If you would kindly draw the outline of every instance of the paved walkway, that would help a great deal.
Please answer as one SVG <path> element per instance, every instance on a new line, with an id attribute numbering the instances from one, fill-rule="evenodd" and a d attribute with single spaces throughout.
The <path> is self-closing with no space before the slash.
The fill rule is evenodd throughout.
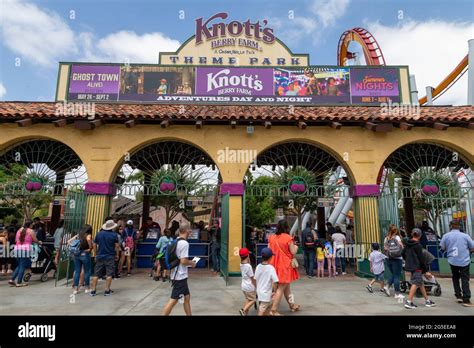
<path id="1" fill-rule="evenodd" d="M 22 288 L 12 288 L 8 286 L 6 277 L 0 276 L 0 314 L 9 315 L 159 315 L 170 294 L 170 283 L 156 282 L 150 279 L 146 273 L 141 272 L 131 276 L 114 281 L 112 287 L 115 291 L 114 296 L 103 297 L 104 282 L 99 282 L 98 295 L 93 298 L 83 293 L 71 297 L 72 290 L 63 286 L 54 287 L 54 279 L 42 284 L 37 275 L 33 275 L 30 286 Z M 311 279 L 304 277 L 295 283 L 292 287 L 296 302 L 301 304 L 302 311 L 294 314 L 290 313 L 286 304 L 282 303 L 281 312 L 286 315 L 458 315 L 474 315 L 474 309 L 464 307 L 454 302 L 451 279 L 439 279 L 443 290 L 442 297 L 432 297 L 438 307 L 428 308 L 421 306 L 416 310 L 407 310 L 397 300 L 378 293 L 370 294 L 365 288 L 366 280 L 350 275 L 335 278 Z M 240 290 L 240 278 L 231 278 L 227 287 L 222 278 L 214 276 L 207 270 L 190 270 L 190 286 L 193 315 L 237 315 L 243 301 L 243 296 Z M 178 304 L 172 314 L 184 314 L 182 305 Z M 415 303 L 422 304 L 422 299 L 415 299 Z M 251 315 L 256 314 L 252 310 Z"/>

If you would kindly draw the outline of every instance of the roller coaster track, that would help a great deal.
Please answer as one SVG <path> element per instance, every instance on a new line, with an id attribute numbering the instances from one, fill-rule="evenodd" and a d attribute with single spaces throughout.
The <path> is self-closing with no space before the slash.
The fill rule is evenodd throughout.
<path id="1" fill-rule="evenodd" d="M 371 33 L 365 29 L 357 27 L 346 31 L 342 34 L 339 40 L 338 47 L 337 58 L 339 67 L 347 65 L 347 60 L 355 58 L 355 53 L 348 51 L 349 44 L 354 41 L 359 43 L 363 49 L 366 65 L 387 65 L 379 44 Z M 452 87 L 463 75 L 468 69 L 468 55 L 466 55 L 450 74 L 445 77 L 434 89 L 432 93 L 433 100 L 439 97 Z M 427 98 L 426 96 L 419 99 L 419 104 L 423 105 L 427 103 Z"/>
<path id="2" fill-rule="evenodd" d="M 338 58 L 338 65 L 343 66 L 347 65 L 347 60 L 355 58 L 354 53 L 348 51 L 349 44 L 353 41 L 358 42 L 361 46 L 363 50 L 366 62 L 366 65 L 386 65 L 385 59 L 379 45 L 373 35 L 365 29 L 361 28 L 354 28 L 346 31 L 341 36 L 338 45 L 337 60 Z"/>
<path id="3" fill-rule="evenodd" d="M 433 100 L 440 96 L 448 90 L 454 83 L 458 81 L 461 76 L 468 70 L 468 55 L 466 55 L 461 61 L 454 69 L 449 75 L 447 75 L 445 79 L 443 79 L 439 85 L 435 87 L 432 93 Z M 426 96 L 419 99 L 419 105 L 423 105 L 427 103 L 427 98 Z"/>

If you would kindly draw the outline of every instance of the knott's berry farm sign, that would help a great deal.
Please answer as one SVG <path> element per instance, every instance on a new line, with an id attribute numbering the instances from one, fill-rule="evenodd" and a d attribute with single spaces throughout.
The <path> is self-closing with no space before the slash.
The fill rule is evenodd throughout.
<path id="1" fill-rule="evenodd" d="M 198 66 L 205 65 L 246 66 L 291 66 L 296 67 L 309 65 L 309 56 L 305 54 L 294 54 L 275 36 L 273 28 L 269 27 L 267 20 L 252 22 L 248 20 L 241 22 L 236 20 L 225 22 L 228 17 L 228 13 L 218 13 L 207 19 L 199 18 L 195 20 L 195 35 L 187 41 L 175 52 L 161 52 L 159 60 L 159 64 L 188 65 Z"/>
<path id="2" fill-rule="evenodd" d="M 228 20 L 228 13 L 218 13 L 206 19 L 201 18 L 195 19 L 195 34 L 175 52 L 160 52 L 159 64 L 87 63 L 60 63 L 56 101 L 160 103 L 171 104 L 193 103 L 292 105 L 377 105 L 384 103 L 410 104 L 410 96 L 408 67 L 404 66 L 350 66 L 310 66 L 308 54 L 293 54 L 276 36 L 273 29 L 266 20 L 246 21 Z"/>

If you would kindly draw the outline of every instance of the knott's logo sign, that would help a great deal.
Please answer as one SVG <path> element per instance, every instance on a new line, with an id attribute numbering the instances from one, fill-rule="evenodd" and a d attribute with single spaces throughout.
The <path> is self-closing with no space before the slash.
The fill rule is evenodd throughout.
<path id="1" fill-rule="evenodd" d="M 259 21 L 253 24 L 248 20 L 244 22 L 232 21 L 226 25 L 224 22 L 214 23 L 209 27 L 210 22 L 217 18 L 225 19 L 229 16 L 225 13 L 219 13 L 207 19 L 207 21 L 203 22 L 203 18 L 196 19 L 196 40 L 195 42 L 197 46 L 203 42 L 203 36 L 206 40 L 221 39 L 230 36 L 238 37 L 244 34 L 246 38 L 251 38 L 258 41 L 263 41 L 268 44 L 274 43 L 275 39 L 272 28 L 265 27 L 268 23 L 265 19 L 263 22 L 263 28 Z M 258 43 L 253 43 L 249 40 L 241 39 L 239 41 L 239 46 L 258 48 Z M 229 38 L 227 39 L 223 39 L 220 45 L 225 46 L 227 42 L 232 43 L 236 38 Z M 215 47 L 219 47 L 219 41 L 214 46 Z"/>
<path id="2" fill-rule="evenodd" d="M 160 52 L 159 64 L 168 65 L 212 66 L 242 66 L 267 67 L 271 66 L 296 67 L 309 65 L 309 56 L 305 54 L 293 54 L 275 35 L 267 20 L 259 20 L 252 23 L 249 19 L 243 22 L 235 20 L 225 22 L 229 14 L 221 12 L 214 15 L 207 19 L 199 18 L 195 20 L 195 35 L 189 39 L 175 52 Z"/>

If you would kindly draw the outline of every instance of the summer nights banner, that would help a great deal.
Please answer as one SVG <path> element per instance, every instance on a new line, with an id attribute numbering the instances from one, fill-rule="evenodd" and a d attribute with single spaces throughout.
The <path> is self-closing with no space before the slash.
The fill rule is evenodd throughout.
<path id="1" fill-rule="evenodd" d="M 392 68 L 351 68 L 350 73 L 352 104 L 366 103 L 377 104 L 389 102 L 389 98 L 393 102 L 400 102 L 399 87 L 399 73 L 398 69 Z"/>
<path id="2" fill-rule="evenodd" d="M 398 68 L 365 68 L 312 66 L 301 68 L 259 68 L 167 66 L 151 65 L 94 65 L 71 65 L 68 100 L 89 100 L 109 102 L 126 101 L 156 103 L 210 103 L 306 105 L 337 105 L 360 104 L 377 104 L 388 101 L 388 97 L 394 102 L 400 102 Z"/>

